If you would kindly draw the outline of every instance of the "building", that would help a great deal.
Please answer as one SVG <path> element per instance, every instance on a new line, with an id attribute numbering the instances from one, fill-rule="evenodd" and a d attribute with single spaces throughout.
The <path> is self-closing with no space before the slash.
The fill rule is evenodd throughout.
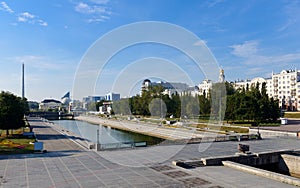
<path id="1" fill-rule="evenodd" d="M 112 93 L 108 93 L 107 95 L 106 93 L 105 100 L 108 101 L 115 101 L 120 100 L 120 94 Z"/>
<path id="2" fill-rule="evenodd" d="M 208 79 L 204 79 L 198 86 L 199 90 L 199 94 L 201 95 L 205 95 L 205 97 L 207 97 L 209 93 L 209 91 L 211 88 L 213 83 L 212 81 Z"/>
<path id="3" fill-rule="evenodd" d="M 83 97 L 82 103 L 83 101 L 83 103 L 98 102 L 102 100 L 105 100 L 105 97 L 103 96 L 86 96 L 88 97 Z"/>
<path id="4" fill-rule="evenodd" d="M 272 94 L 275 99 L 279 99 L 279 104 L 282 109 L 291 110 L 291 111 L 300 110 L 300 71 L 296 70 L 284 70 L 282 71 L 278 74 L 272 74 L 272 85 L 270 85 L 270 89 L 271 87 L 273 92 Z"/>
<path id="5" fill-rule="evenodd" d="M 275 100 L 279 99 L 279 107 L 282 109 L 290 111 L 300 111 L 300 71 L 296 69 L 294 70 L 282 70 L 280 73 L 276 74 L 272 73 L 272 74 L 271 78 L 255 78 L 250 81 L 250 80 L 234 82 L 234 85 L 236 89 L 241 88 L 252 87 L 250 86 L 257 83 L 261 84 L 265 82 L 266 83 L 266 87 L 267 93 L 269 97 L 273 97 Z"/>
<path id="6" fill-rule="evenodd" d="M 167 82 L 161 82 L 163 81 L 156 82 L 152 82 L 148 79 L 145 79 L 142 84 L 141 91 L 141 93 L 145 91 L 148 91 L 150 86 L 162 86 L 164 90 L 162 93 L 170 96 L 170 98 L 173 94 L 186 95 L 188 95 L 187 94 L 195 96 L 199 94 L 199 88 L 196 86 L 190 86 L 185 83 Z"/>
<path id="7" fill-rule="evenodd" d="M 112 108 L 112 106 L 113 102 L 103 102 L 103 105 L 99 107 L 99 113 L 102 114 L 111 114 Z"/>
<path id="8" fill-rule="evenodd" d="M 201 95 L 205 95 L 207 97 L 213 84 L 212 80 L 206 79 L 204 79 L 203 82 L 198 85 L 199 90 L 199 94 Z M 221 83 L 225 82 L 225 77 L 224 70 L 222 69 L 220 69 L 219 76 L 219 83 Z"/>
<path id="9" fill-rule="evenodd" d="M 45 111 L 52 110 L 60 110 L 61 106 L 62 108 L 62 103 L 60 101 L 52 99 L 46 99 L 42 101 L 41 101 L 39 105 L 39 110 Z"/>

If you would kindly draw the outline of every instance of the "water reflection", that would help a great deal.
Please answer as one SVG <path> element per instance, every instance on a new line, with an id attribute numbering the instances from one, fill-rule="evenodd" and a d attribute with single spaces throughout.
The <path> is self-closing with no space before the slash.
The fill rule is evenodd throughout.
<path id="1" fill-rule="evenodd" d="M 149 136 L 123 131 L 100 125 L 97 125 L 82 121 L 72 120 L 55 120 L 54 123 L 57 124 L 65 129 L 74 133 L 93 142 L 97 143 L 97 131 L 99 128 L 99 142 L 102 144 L 116 143 L 125 142 L 135 142 L 146 141 L 150 143 L 156 143 L 161 140 L 161 139 Z"/>

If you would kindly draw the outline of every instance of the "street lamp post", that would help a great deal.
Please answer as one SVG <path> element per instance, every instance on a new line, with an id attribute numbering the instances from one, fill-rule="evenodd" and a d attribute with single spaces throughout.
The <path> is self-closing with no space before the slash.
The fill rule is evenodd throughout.
<path id="1" fill-rule="evenodd" d="M 99 145 L 100 144 L 99 137 L 99 128 L 98 126 L 97 133 L 97 144 Z"/>

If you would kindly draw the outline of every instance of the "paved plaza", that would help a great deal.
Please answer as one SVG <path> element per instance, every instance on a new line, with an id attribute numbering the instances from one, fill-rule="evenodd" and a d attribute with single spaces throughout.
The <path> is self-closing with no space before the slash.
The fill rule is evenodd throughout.
<path id="1" fill-rule="evenodd" d="M 187 160 L 213 156 L 232 155 L 236 153 L 238 143 L 245 143 L 249 145 L 252 152 L 256 152 L 287 149 L 300 149 L 300 139 L 288 137 L 284 138 L 270 138 L 259 141 L 231 142 L 219 142 L 200 144 L 176 145 L 165 145 L 134 149 L 129 149 L 110 151 L 104 151 L 96 152 L 87 150 L 73 141 L 82 139 L 75 136 L 64 136 L 50 125 L 39 120 L 35 120 L 30 122 L 33 127 L 39 141 L 43 141 L 47 153 L 43 153 L 16 155 L 4 155 L 0 156 L 0 187 L 6 188 L 17 187 L 76 187 L 186 187 L 200 187 L 207 188 L 230 187 L 292 187 L 292 186 L 258 176 L 250 174 L 223 166 L 207 166 L 190 169 L 186 169 L 171 165 L 172 160 Z"/>

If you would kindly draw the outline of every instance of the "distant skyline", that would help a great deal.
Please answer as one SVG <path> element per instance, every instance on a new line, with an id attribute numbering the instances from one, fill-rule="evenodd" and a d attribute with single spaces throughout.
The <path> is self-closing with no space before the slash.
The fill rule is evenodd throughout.
<path id="1" fill-rule="evenodd" d="M 22 63 L 25 63 L 25 95 L 28 100 L 40 101 L 46 98 L 60 99 L 66 92 L 70 91 L 72 97 L 72 91 L 74 76 L 81 60 L 88 49 L 101 37 L 112 30 L 127 24 L 144 21 L 160 21 L 178 25 L 190 31 L 199 37 L 207 46 L 215 57 L 221 68 L 225 70 L 226 80 L 231 81 L 239 79 L 250 79 L 256 77 L 269 77 L 273 71 L 277 73 L 284 69 L 290 69 L 299 68 L 300 56 L 300 13 L 300 0 L 265 1 L 257 0 L 248 1 L 228 0 L 192 0 L 188 1 L 178 0 L 125 0 L 87 0 L 83 1 L 75 0 L 62 0 L 40 1 L 35 0 L 19 1 L 8 0 L 0 1 L 0 31 L 1 35 L 0 46 L 0 90 L 9 91 L 20 96 L 22 95 L 21 79 Z M 109 86 L 123 68 L 140 59 L 154 56 L 174 62 L 188 62 L 187 58 L 173 49 L 153 44 L 145 44 L 141 46 L 133 46 L 118 53 L 106 67 L 103 73 L 107 81 L 96 85 L 95 93 L 89 95 L 104 95 L 110 92 Z M 199 84 L 206 77 L 199 74 L 191 68 L 187 67 L 186 70 L 195 84 Z M 138 80 L 135 87 L 139 87 L 142 80 Z M 116 88 L 113 92 L 124 94 Z M 177 80 L 166 80 L 178 82 L 181 78 Z"/>

